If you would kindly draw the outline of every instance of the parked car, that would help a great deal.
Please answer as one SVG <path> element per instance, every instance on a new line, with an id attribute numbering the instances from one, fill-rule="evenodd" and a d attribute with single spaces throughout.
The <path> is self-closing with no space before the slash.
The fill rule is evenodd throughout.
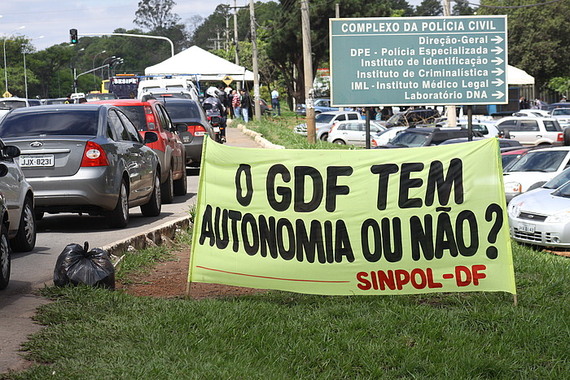
<path id="1" fill-rule="evenodd" d="M 505 151 L 501 153 L 503 172 L 508 171 L 508 168 L 517 160 L 529 151 L 533 147 L 522 147 L 524 148 L 509 150 Z M 511 141 L 515 141 L 517 140 L 513 140 Z"/>
<path id="2" fill-rule="evenodd" d="M 150 99 L 145 102 L 135 99 L 117 99 L 92 102 L 99 104 L 111 104 L 121 109 L 134 124 L 138 131 L 144 137 L 148 131 L 156 132 L 159 140 L 147 145 L 153 149 L 159 158 L 161 171 L 160 175 L 162 203 L 172 203 L 174 195 L 185 195 L 187 192 L 187 184 L 185 147 L 180 137 L 176 132 L 176 128 L 171 120 L 167 111 L 163 104 L 159 101 Z"/>
<path id="3" fill-rule="evenodd" d="M 511 201 L 508 206 L 508 214 L 511 237 L 516 241 L 537 246 L 564 248 L 570 248 L 570 169 L 566 169 L 541 186 L 518 196 Z"/>
<path id="4" fill-rule="evenodd" d="M 358 146 L 366 146 L 366 120 L 346 120 L 344 121 L 338 121 L 334 123 L 328 135 L 327 140 L 332 143 L 344 145 L 348 144 Z M 373 136 L 385 131 L 387 128 L 381 125 L 376 120 L 370 120 L 370 135 Z"/>
<path id="5" fill-rule="evenodd" d="M 510 139 L 498 138 L 499 148 L 501 152 L 522 148 L 522 145 L 518 141 Z M 454 138 L 443 141 L 440 145 L 444 145 L 469 142 L 469 137 L 462 137 L 460 138 Z M 473 137 L 471 141 L 477 141 L 486 139 L 486 137 Z"/>
<path id="6" fill-rule="evenodd" d="M 20 150 L 17 146 L 6 145 L 0 139 L 0 196 L 3 197 L 3 202 L 8 212 L 9 218 L 8 235 L 11 247 L 14 251 L 21 252 L 29 252 L 35 247 L 36 239 L 36 224 L 34 210 L 34 193 L 30 184 L 27 180 L 18 162 L 18 158 L 20 155 Z"/>
<path id="7" fill-rule="evenodd" d="M 336 121 L 350 120 L 360 120 L 361 116 L 358 112 L 352 111 L 333 111 L 329 112 L 324 112 L 319 114 L 315 116 L 315 120 L 316 138 L 325 141 L 327 140 L 329 131 L 332 126 Z M 305 122 L 294 127 L 294 132 L 306 136 L 307 134 L 307 126 Z"/>
<path id="8" fill-rule="evenodd" d="M 335 107 L 331 107 L 331 103 L 330 99 L 324 98 L 318 98 L 314 100 L 314 104 L 315 114 L 319 114 L 325 112 L 335 111 L 339 111 L 339 108 Z M 295 112 L 299 115 L 306 116 L 306 104 L 298 104 L 296 107 Z"/>
<path id="9" fill-rule="evenodd" d="M 199 102 L 191 99 L 173 98 L 162 98 L 162 101 L 175 125 L 185 147 L 186 159 L 186 165 L 196 167 L 200 166 L 203 142 L 204 136 L 208 136 L 214 141 L 216 140 L 214 129 L 208 121 L 206 114 Z"/>
<path id="10" fill-rule="evenodd" d="M 378 146 L 377 148 L 407 148 L 429 146 L 434 145 L 438 145 L 449 139 L 468 137 L 469 133 L 467 129 L 456 127 L 414 127 L 412 128 L 408 128 L 397 133 L 396 136 L 391 139 L 388 144 Z"/>
<path id="11" fill-rule="evenodd" d="M 560 125 L 563 129 L 570 127 L 570 108 L 554 108 L 551 112 L 551 117 L 556 119 Z M 568 106 L 570 107 L 570 103 Z"/>
<path id="12" fill-rule="evenodd" d="M 4 203 L 4 199 L 0 196 L 0 290 L 5 289 L 9 283 L 11 271 L 11 248 L 9 243 L 8 234 L 9 216 L 6 207 Z M 0 169 L 0 174 L 8 171 L 5 169 Z"/>
<path id="13" fill-rule="evenodd" d="M 381 123 L 387 127 L 402 126 L 406 126 L 406 127 L 432 123 L 440 116 L 438 111 L 435 109 L 425 109 L 409 109 L 403 112 L 396 113 L 392 116 L 386 121 Z"/>
<path id="14" fill-rule="evenodd" d="M 496 125 L 500 132 L 506 137 L 517 140 L 524 145 L 549 145 L 556 144 L 560 145 L 564 144 L 564 134 L 557 120 L 552 118 L 539 118 L 517 117 L 506 117 L 498 120 Z"/>
<path id="15" fill-rule="evenodd" d="M 34 189 L 36 217 L 41 219 L 45 213 L 72 212 L 106 216 L 108 224 L 113 227 L 121 228 L 127 226 L 129 219 L 129 208 L 140 206 L 143 216 L 159 216 L 161 209 L 160 165 L 157 155 L 146 144 L 157 141 L 157 134 L 149 131 L 143 139 L 127 116 L 119 109 L 109 105 L 87 103 L 81 104 L 49 105 L 12 110 L 0 124 L 0 136 L 6 143 L 18 146 L 21 151 L 19 162 L 26 177 Z"/>
<path id="16" fill-rule="evenodd" d="M 550 117 L 550 112 L 546 111 L 547 110 L 531 109 L 522 109 L 518 111 L 513 113 L 512 116 L 519 117 Z"/>
<path id="17" fill-rule="evenodd" d="M 387 145 L 391 139 L 395 137 L 399 132 L 408 128 L 408 127 L 401 126 L 399 127 L 394 127 L 388 128 L 384 131 L 380 132 L 375 136 L 372 137 L 371 141 L 371 145 L 372 147 L 376 147 L 384 145 Z"/>
<path id="18" fill-rule="evenodd" d="M 504 171 L 503 178 L 507 202 L 509 202 L 515 197 L 532 189 L 539 187 L 557 175 L 570 165 L 570 147 L 564 146 L 556 146 L 558 147 L 542 148 L 533 150 L 526 153 Z"/>

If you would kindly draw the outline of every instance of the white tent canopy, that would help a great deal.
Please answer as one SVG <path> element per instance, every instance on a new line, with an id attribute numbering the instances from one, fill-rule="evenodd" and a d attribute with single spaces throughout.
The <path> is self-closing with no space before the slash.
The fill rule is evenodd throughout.
<path id="1" fill-rule="evenodd" d="M 509 85 L 535 85 L 535 79 L 524 71 L 513 66 L 508 65 L 507 72 L 507 81 Z"/>
<path id="2" fill-rule="evenodd" d="M 245 68 L 206 51 L 197 46 L 193 46 L 160 63 L 145 69 L 145 75 L 195 75 L 198 81 L 221 81 L 227 76 L 231 77 L 234 81 L 253 81 L 253 73 Z"/>

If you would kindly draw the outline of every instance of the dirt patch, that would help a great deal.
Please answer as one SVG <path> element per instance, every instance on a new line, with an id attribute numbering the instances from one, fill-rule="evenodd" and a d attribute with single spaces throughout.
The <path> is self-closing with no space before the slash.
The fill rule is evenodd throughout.
<path id="1" fill-rule="evenodd" d="M 167 261 L 157 263 L 152 270 L 148 273 L 131 277 L 129 283 L 125 284 L 117 282 L 116 287 L 131 295 L 138 296 L 146 296 L 162 298 L 175 298 L 186 297 L 187 291 L 187 283 L 190 253 L 189 249 L 172 251 L 172 258 Z M 228 296 L 237 296 L 260 292 L 263 290 L 215 284 L 193 283 L 190 290 L 190 297 L 194 299 L 212 298 Z"/>

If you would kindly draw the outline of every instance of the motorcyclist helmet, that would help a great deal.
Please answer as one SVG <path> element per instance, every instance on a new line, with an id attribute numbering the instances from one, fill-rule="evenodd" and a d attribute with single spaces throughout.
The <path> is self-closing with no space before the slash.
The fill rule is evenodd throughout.
<path id="1" fill-rule="evenodd" d="M 213 97 L 217 97 L 218 93 L 218 91 L 215 87 L 211 86 L 206 90 L 206 94 L 209 96 Z"/>

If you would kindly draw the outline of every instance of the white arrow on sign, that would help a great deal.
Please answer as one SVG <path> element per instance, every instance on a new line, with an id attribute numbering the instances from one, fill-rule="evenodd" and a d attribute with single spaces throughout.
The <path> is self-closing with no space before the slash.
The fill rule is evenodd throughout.
<path id="1" fill-rule="evenodd" d="M 497 44 L 501 43 L 502 41 L 503 43 L 503 38 L 500 36 L 496 36 L 492 38 L 491 37 L 491 41 L 495 42 Z"/>
<path id="2" fill-rule="evenodd" d="M 504 93 L 500 91 L 498 91 L 492 94 L 492 96 L 496 97 L 498 99 L 503 97 L 504 95 Z"/>
<path id="3" fill-rule="evenodd" d="M 500 68 L 495 68 L 497 69 L 492 70 L 492 73 L 496 75 L 502 75 L 504 72 L 505 71 Z"/>
<path id="4" fill-rule="evenodd" d="M 505 61 L 502 58 L 498 57 L 491 60 L 491 62 L 495 63 L 497 65 L 499 65 L 503 63 Z"/>
<path id="5" fill-rule="evenodd" d="M 490 50 L 496 54 L 501 54 L 504 50 L 500 47 L 496 47 Z"/>
<path id="6" fill-rule="evenodd" d="M 502 86 L 504 83 L 504 81 L 499 78 L 500 79 L 493 80 L 492 83 L 493 84 L 496 86 Z"/>

